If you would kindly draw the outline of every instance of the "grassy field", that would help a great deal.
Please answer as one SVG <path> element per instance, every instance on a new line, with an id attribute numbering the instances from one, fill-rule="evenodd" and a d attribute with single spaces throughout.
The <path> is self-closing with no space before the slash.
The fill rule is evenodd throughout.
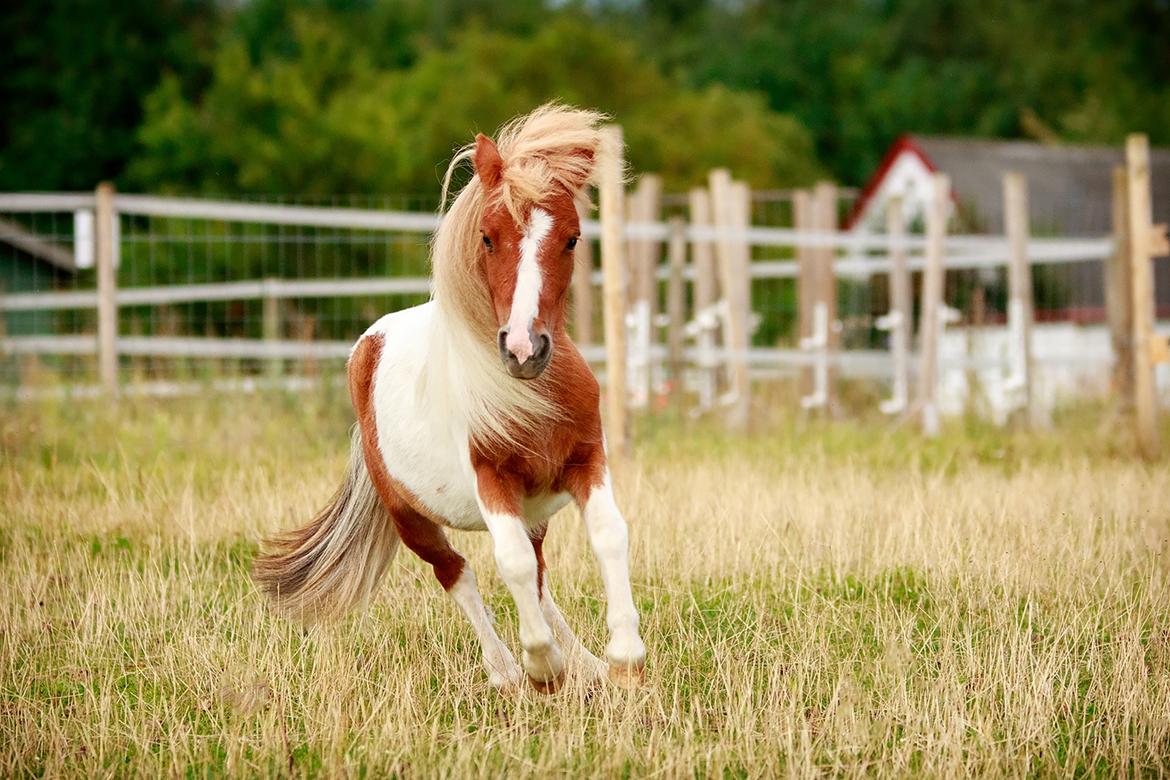
<path id="1" fill-rule="evenodd" d="M 250 561 L 262 535 L 303 521 L 330 495 L 342 473 L 349 413 L 343 398 L 326 394 L 71 405 L 9 406 L 0 410 L 0 775 L 122 775 L 571 776 L 750 777 L 783 774 L 1113 776 L 1170 774 L 1170 468 L 1129 461 L 1117 427 L 1090 413 L 1063 421 L 1059 433 L 1030 436 L 961 423 L 931 444 L 886 424 L 771 421 L 750 438 L 727 439 L 708 429 L 664 425 L 647 432 L 638 456 L 618 477 L 617 491 L 632 525 L 633 578 L 649 654 L 645 686 L 634 692 L 569 684 L 556 695 L 501 696 L 488 687 L 471 631 L 419 560 L 401 551 L 373 608 L 340 623 L 306 629 L 273 617 L 248 578 Z M 605 645 L 600 583 L 575 509 L 556 517 L 546 548 L 554 591 L 582 639 L 598 652 Z M 472 562 L 507 642 L 517 647 L 514 609 L 493 569 L 487 536 L 453 534 Z"/>

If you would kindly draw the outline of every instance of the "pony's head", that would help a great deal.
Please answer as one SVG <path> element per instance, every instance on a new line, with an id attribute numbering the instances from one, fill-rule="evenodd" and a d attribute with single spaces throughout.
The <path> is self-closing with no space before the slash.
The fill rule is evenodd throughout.
<path id="1" fill-rule="evenodd" d="M 580 237 L 578 205 L 594 175 L 602 149 L 598 125 L 603 117 L 597 113 L 548 104 L 500 129 L 496 142 L 482 134 L 452 162 L 452 167 L 464 159 L 472 159 L 476 173 L 452 206 L 437 237 L 434 256 L 436 299 L 463 319 L 481 338 L 490 339 L 508 373 L 515 378 L 533 379 L 541 375 L 551 361 L 558 341 L 565 339 L 567 294 L 574 266 L 574 249 Z M 449 231 L 450 252 L 444 254 L 444 231 Z"/>

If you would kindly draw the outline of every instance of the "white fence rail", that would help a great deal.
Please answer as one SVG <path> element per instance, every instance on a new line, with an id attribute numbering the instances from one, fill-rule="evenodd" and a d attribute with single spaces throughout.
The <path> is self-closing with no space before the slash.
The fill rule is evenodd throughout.
<path id="1" fill-rule="evenodd" d="M 282 205 L 119 194 L 113 196 L 115 231 L 118 216 L 369 231 L 429 237 L 441 221 L 436 214 L 386 210 Z M 763 227 L 734 228 L 691 223 L 681 227 L 683 239 L 691 245 L 736 243 L 751 247 L 825 251 L 836 278 L 862 278 L 891 273 L 891 251 L 905 251 L 909 270 L 923 270 L 928 239 L 919 235 L 896 239 L 873 233 Z M 362 297 L 400 294 L 427 295 L 431 288 L 428 277 L 407 276 L 372 278 L 263 279 L 118 288 L 113 292 L 114 306 L 159 306 L 197 302 Z M 268 360 L 345 358 L 351 344 L 339 341 L 118 335 L 112 348 L 120 356 Z M 681 356 L 693 366 L 742 358 L 757 376 L 767 376 L 825 362 L 845 376 L 886 377 L 890 375 L 889 353 L 878 350 L 848 350 L 826 356 L 794 349 L 751 348 L 745 353 L 708 347 L 684 350 Z M 946 238 L 946 270 L 1000 268 L 1008 263 L 1012 250 L 1005 236 L 954 235 Z M 1108 258 L 1115 249 L 1112 238 L 1032 239 L 1027 244 L 1028 261 L 1033 265 L 1072 263 Z M 0 313 L 98 309 L 98 290 L 0 293 Z M 93 335 L 15 335 L 0 338 L 0 352 L 22 355 L 94 355 L 101 349 Z M 0 193 L 0 213 L 95 212 L 96 196 L 85 193 Z M 796 259 L 756 259 L 746 266 L 751 279 L 797 279 L 802 263 Z M 622 231 L 625 241 L 665 243 L 681 226 L 643 221 L 624 223 Z M 989 361 L 950 357 L 944 363 L 967 370 L 987 369 Z M 666 348 L 655 345 L 641 358 L 659 366 L 667 360 Z M 587 344 L 582 351 L 595 364 L 605 360 L 604 348 Z M 599 222 L 584 220 L 581 229 L 586 238 L 600 236 Z M 694 282 L 697 268 L 688 262 L 681 271 L 684 279 Z M 653 273 L 661 280 L 670 280 L 671 268 L 663 263 Z M 601 270 L 590 275 L 594 285 L 602 284 Z"/>

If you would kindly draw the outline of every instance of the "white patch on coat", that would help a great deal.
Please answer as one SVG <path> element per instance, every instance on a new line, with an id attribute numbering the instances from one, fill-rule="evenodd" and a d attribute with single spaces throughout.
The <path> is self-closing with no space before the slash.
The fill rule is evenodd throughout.
<path id="1" fill-rule="evenodd" d="M 519 616 L 519 638 L 523 649 L 521 664 L 530 677 L 541 682 L 549 682 L 560 676 L 564 663 L 561 653 L 542 609 L 537 584 L 537 560 L 524 520 L 518 516 L 492 511 L 480 499 L 480 506 L 485 522 L 492 537 L 496 562 L 499 573 L 512 595 Z"/>
<path id="2" fill-rule="evenodd" d="M 490 617 L 482 600 L 475 577 L 469 566 L 465 564 L 464 569 L 449 592 L 452 598 L 467 618 L 481 643 L 483 662 L 492 686 L 499 688 L 518 685 L 522 680 L 522 671 L 512 654 L 500 639 L 494 628 Z"/>
<path id="3" fill-rule="evenodd" d="M 539 261 L 540 246 L 553 227 L 553 217 L 546 211 L 539 208 L 532 208 L 528 225 L 520 242 L 520 255 L 511 311 L 508 323 L 509 331 L 504 345 L 522 365 L 533 353 L 535 348 L 528 333 L 532 323 L 539 314 L 539 301 L 542 284 L 542 277 Z"/>
<path id="4" fill-rule="evenodd" d="M 639 634 L 639 618 L 632 596 L 629 573 L 628 534 L 627 525 L 615 502 L 609 472 L 607 468 L 602 484 L 593 489 L 585 503 L 583 514 L 590 542 L 600 567 L 607 600 L 607 624 L 610 631 L 610 639 L 605 653 L 611 662 L 627 666 L 640 666 L 645 659 L 645 646 Z"/>
<path id="5" fill-rule="evenodd" d="M 365 335 L 384 335 L 382 350 L 374 375 L 373 397 L 378 444 L 388 474 L 412 493 L 425 508 L 450 527 L 468 530 L 487 530 L 480 510 L 469 448 L 473 420 L 515 400 L 508 392 L 531 385 L 515 380 L 500 369 L 498 353 L 490 342 L 486 348 L 474 341 L 475 336 L 451 327 L 435 301 L 386 315 L 369 327 Z M 566 493 L 525 496 L 522 503 L 525 522 L 531 526 L 540 525 L 570 500 Z"/>

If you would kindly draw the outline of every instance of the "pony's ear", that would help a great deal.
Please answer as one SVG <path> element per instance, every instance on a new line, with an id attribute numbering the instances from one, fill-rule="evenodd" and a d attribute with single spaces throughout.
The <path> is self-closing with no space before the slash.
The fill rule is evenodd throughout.
<path id="1" fill-rule="evenodd" d="M 487 190 L 494 190 L 500 183 L 502 176 L 503 161 L 496 145 L 490 138 L 481 133 L 476 136 L 475 142 L 474 166 L 483 186 Z"/>

